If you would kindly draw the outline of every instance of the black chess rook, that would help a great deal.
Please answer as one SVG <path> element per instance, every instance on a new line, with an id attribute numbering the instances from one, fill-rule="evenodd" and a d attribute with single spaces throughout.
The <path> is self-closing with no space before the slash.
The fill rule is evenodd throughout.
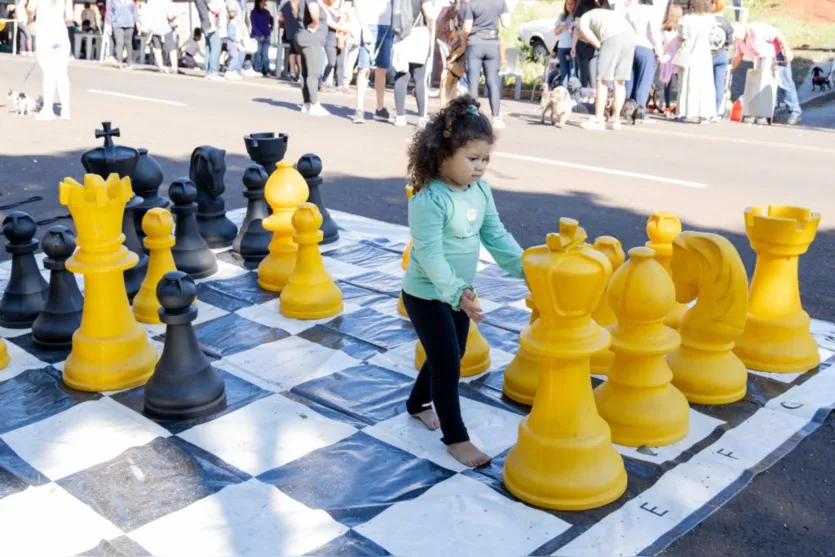
<path id="1" fill-rule="evenodd" d="M 265 188 L 268 176 L 262 165 L 254 164 L 248 166 L 244 173 L 242 181 L 246 191 L 242 194 L 248 201 L 246 214 L 237 237 L 233 243 L 232 251 L 243 259 L 246 268 L 255 269 L 258 265 L 269 253 L 268 247 L 272 237 L 272 232 L 265 230 L 263 226 L 263 220 L 271 214 L 270 208 L 265 199 Z"/>
<path id="2" fill-rule="evenodd" d="M 2 227 L 3 233 L 7 240 L 6 251 L 12 255 L 11 274 L 0 302 L 0 326 L 13 329 L 22 329 L 31 327 L 41 311 L 43 307 L 48 288 L 48 284 L 41 274 L 34 253 L 38 247 L 38 242 L 34 239 L 37 229 L 35 221 L 26 212 L 14 211 L 3 220 Z"/>
<path id="3" fill-rule="evenodd" d="M 322 200 L 321 196 L 320 187 L 323 181 L 321 174 L 323 168 L 321 158 L 314 154 L 305 154 L 298 161 L 296 167 L 298 171 L 306 180 L 309 190 L 308 202 L 314 203 L 317 207 L 322 216 L 323 220 L 320 230 L 324 233 L 324 237 L 320 244 L 328 244 L 337 241 L 339 238 L 338 226 L 330 215 Z"/>
<path id="4" fill-rule="evenodd" d="M 197 293 L 194 280 L 181 271 L 172 271 L 165 274 L 157 286 L 156 293 L 161 306 L 159 313 L 161 321 L 166 324 L 165 342 L 163 352 L 153 374 L 144 387 L 144 410 L 149 415 L 165 419 L 182 420 L 205 416 L 223 409 L 226 403 L 225 384 L 223 378 L 200 349 L 193 327 L 193 321 L 197 318 L 198 310 L 193 304 Z"/>
<path id="5" fill-rule="evenodd" d="M 216 273 L 218 269 L 216 257 L 200 234 L 196 217 L 198 209 L 197 198 L 197 190 L 194 184 L 187 177 L 173 181 L 169 189 L 169 197 L 173 204 L 171 211 L 176 218 L 175 237 L 175 245 L 171 248 L 177 269 L 184 272 L 194 279 L 206 278 Z"/>
<path id="6" fill-rule="evenodd" d="M 40 314 L 32 325 L 32 335 L 34 344 L 41 348 L 52 350 L 68 350 L 72 348 L 72 339 L 74 332 L 80 327 L 84 300 L 79 288 L 74 274 L 66 269 L 66 261 L 74 252 L 76 246 L 75 235 L 65 226 L 58 225 L 50 228 L 43 237 L 41 246 L 47 257 L 44 260 L 44 267 L 51 271 L 47 298 Z"/>
<path id="7" fill-rule="evenodd" d="M 244 137 L 245 144 L 248 154 L 253 162 L 262 166 L 267 171 L 268 175 L 275 171 L 277 163 L 283 160 L 287 150 L 289 139 L 288 135 L 281 133 L 277 134 L 270 132 L 264 132 L 260 133 L 254 133 Z"/>
<path id="8" fill-rule="evenodd" d="M 197 198 L 198 210 L 196 216 L 199 232 L 211 249 L 230 247 L 238 233 L 236 225 L 226 217 L 225 201 L 222 196 L 225 191 L 225 177 L 226 167 L 224 150 L 209 146 L 199 146 L 192 153 L 189 171 L 189 177 L 197 189 Z"/>

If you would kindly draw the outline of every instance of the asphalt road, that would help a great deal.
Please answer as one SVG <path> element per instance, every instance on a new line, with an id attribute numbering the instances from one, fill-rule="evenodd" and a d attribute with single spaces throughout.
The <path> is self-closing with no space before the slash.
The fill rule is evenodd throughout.
<path id="1" fill-rule="evenodd" d="M 787 204 L 808 207 L 823 214 L 815 244 L 800 261 L 801 289 L 805 308 L 813 317 L 835 321 L 835 227 L 835 197 L 831 193 L 835 134 L 832 129 L 773 126 L 768 128 L 729 123 L 701 126 L 661 121 L 613 132 L 586 132 L 573 123 L 562 130 L 540 125 L 535 105 L 505 101 L 502 110 L 508 125 L 500 135 L 488 173 L 503 220 L 524 247 L 540 243 L 562 215 L 577 218 L 592 238 L 606 233 L 619 238 L 626 248 L 644 243 L 646 218 L 654 211 L 665 210 L 679 215 L 686 229 L 708 230 L 724 235 L 735 244 L 751 274 L 755 258 L 744 234 L 743 211 L 750 205 Z M 81 179 L 80 153 L 101 143 L 93 134 L 105 119 L 121 130 L 120 144 L 147 148 L 163 167 L 167 183 L 187 173 L 190 154 L 197 145 L 211 145 L 227 150 L 227 207 L 244 206 L 240 176 L 249 161 L 241 137 L 252 132 L 282 132 L 290 134 L 288 157 L 291 161 L 311 151 L 324 159 L 323 197 L 329 207 L 399 224 L 406 224 L 404 184 L 406 145 L 414 130 L 368 121 L 363 127 L 350 124 L 353 97 L 326 93 L 321 100 L 335 115 L 317 120 L 297 111 L 302 94 L 296 87 L 261 78 L 239 82 L 209 82 L 196 77 L 160 75 L 152 71 L 122 71 L 90 64 L 72 63 L 71 72 L 73 121 L 42 122 L 13 116 L 8 105 L 0 110 L 0 219 L 17 204 L 43 222 L 68 213 L 57 201 L 57 184 L 65 175 Z M 672 555 L 834 555 L 835 508 L 832 469 L 835 458 L 835 420 L 831 418 L 783 460 L 758 477 L 739 495 L 665 552 Z M 39 95 L 40 73 L 37 68 L 22 86 L 34 59 L 0 57 L 0 87 Z M 808 119 L 820 127 L 833 122 L 826 111 Z M 370 95 L 365 108 L 374 108 Z"/>

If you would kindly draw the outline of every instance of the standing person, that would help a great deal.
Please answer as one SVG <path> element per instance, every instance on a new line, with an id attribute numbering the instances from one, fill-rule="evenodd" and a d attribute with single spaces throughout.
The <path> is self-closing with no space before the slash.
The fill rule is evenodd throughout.
<path id="1" fill-rule="evenodd" d="M 228 18 L 226 43 L 228 60 L 226 70 L 224 77 L 228 80 L 239 80 L 244 76 L 243 72 L 243 68 L 246 52 L 244 44 L 244 40 L 246 33 L 244 29 L 245 25 L 240 15 L 240 8 L 236 5 L 228 5 L 227 10 Z"/>
<path id="2" fill-rule="evenodd" d="M 348 32 L 348 28 L 341 23 L 342 11 L 341 0 L 321 0 L 321 8 L 327 11 L 327 36 L 325 44 L 325 48 L 326 64 L 321 79 L 320 92 L 324 92 L 331 74 L 333 73 L 333 81 L 335 86 L 339 87 L 338 76 L 345 72 L 342 68 L 344 61 L 344 37 Z"/>
<path id="3" fill-rule="evenodd" d="M 115 41 L 115 47 L 114 54 L 119 68 L 123 68 L 123 51 L 127 49 L 127 69 L 133 69 L 134 56 L 133 49 L 133 45 L 134 33 L 137 22 L 137 10 L 133 0 L 108 0 L 108 6 L 109 20 L 111 24 Z"/>
<path id="4" fill-rule="evenodd" d="M 33 27 L 30 16 L 27 10 L 27 0 L 18 0 L 15 9 L 15 21 L 18 34 L 18 50 L 21 55 L 32 56 L 34 49 L 32 29 Z"/>
<path id="5" fill-rule="evenodd" d="M 154 59 L 159 72 L 168 73 L 164 63 L 163 52 L 168 56 L 173 73 L 177 73 L 178 67 L 177 47 L 171 23 L 173 14 L 171 0 L 148 0 L 143 13 L 143 25 L 148 27 L 143 29 L 150 33 L 150 40 L 153 50 Z"/>
<path id="6" fill-rule="evenodd" d="M 300 78 L 301 70 L 301 61 L 298 48 L 295 42 L 295 36 L 301 28 L 299 21 L 293 16 L 293 6 L 289 0 L 283 0 L 279 7 L 279 23 L 283 30 L 283 42 L 289 45 L 289 79 L 294 82 Z M 278 77 L 284 69 L 277 68 L 276 75 Z"/>
<path id="7" fill-rule="evenodd" d="M 495 139 L 489 119 L 480 112 L 476 101 L 467 95 L 454 100 L 429 122 L 424 130 L 414 136 L 409 152 L 409 182 L 416 192 L 408 204 L 408 218 L 413 245 L 409 263 L 403 279 L 402 296 L 407 313 L 426 352 L 427 358 L 418 375 L 406 404 L 409 414 L 419 420 L 430 430 L 441 429 L 443 442 L 452 456 L 467 467 L 487 465 L 491 458 L 471 442 L 461 415 L 458 387 L 460 376 L 460 362 L 465 350 L 471 318 L 476 324 L 485 318 L 475 296 L 472 282 L 476 274 L 480 247 L 482 243 L 502 269 L 516 277 L 524 277 L 521 247 L 502 224 L 488 182 L 483 179 Z"/>
<path id="8" fill-rule="evenodd" d="M 659 79 L 663 85 L 664 107 L 664 114 L 669 119 L 673 118 L 672 107 L 672 102 L 673 82 L 677 75 L 675 66 L 672 61 L 681 44 L 678 38 L 678 30 L 683 15 L 683 11 L 680 5 L 676 4 L 670 5 L 667 13 L 667 17 L 662 27 L 662 35 L 664 46 L 664 52 L 661 62 L 661 68 L 659 74 Z"/>
<path id="9" fill-rule="evenodd" d="M 206 47 L 206 51 L 205 56 L 206 60 L 205 67 L 206 73 L 205 78 L 213 80 L 220 79 L 219 72 L 221 48 L 221 44 L 219 31 L 225 7 L 222 0 L 196 0 L 196 5 L 198 12 L 202 31 L 205 39 Z"/>
<path id="10" fill-rule="evenodd" d="M 470 96 L 478 99 L 480 79 L 483 69 L 493 121 L 493 129 L 502 129 L 506 126 L 500 117 L 501 85 L 499 74 L 501 67 L 500 25 L 505 28 L 510 26 L 510 15 L 505 0 L 469 0 L 464 7 L 464 16 L 463 35 L 466 48 L 466 67 Z"/>
<path id="11" fill-rule="evenodd" d="M 551 88 L 556 86 L 555 81 L 557 77 L 556 72 L 559 71 L 559 81 L 558 85 L 567 86 L 568 80 L 574 72 L 574 60 L 572 57 L 572 52 L 574 28 L 574 12 L 576 8 L 576 0 L 566 0 L 564 6 L 563 12 L 557 19 L 554 32 L 557 36 L 556 53 L 560 68 L 548 76 L 548 84 Z"/>
<path id="12" fill-rule="evenodd" d="M 443 108 L 449 100 L 455 98 L 459 91 L 459 83 L 465 76 L 466 69 L 465 60 L 466 46 L 463 35 L 464 0 L 452 0 L 452 4 L 443 17 L 443 24 L 441 34 L 442 40 L 448 45 L 449 55 L 446 65 L 442 73 L 440 92 L 440 103 Z"/>
<path id="13" fill-rule="evenodd" d="M 393 22 L 393 30 L 396 42 L 393 48 L 393 65 L 396 71 L 395 84 L 395 100 L 396 114 L 394 125 L 398 127 L 406 126 L 405 101 L 410 77 L 416 82 L 414 91 L 419 116 L 418 129 L 423 129 L 427 123 L 426 90 L 426 63 L 430 54 L 430 37 L 429 26 L 433 24 L 432 0 L 396 0 Z"/>
<path id="14" fill-rule="evenodd" d="M 741 26 L 736 26 L 734 35 L 736 40 L 736 54 L 730 70 L 734 73 L 743 59 L 754 62 L 761 58 L 766 58 L 766 63 L 762 65 L 769 68 L 772 63 L 776 63 L 778 82 L 778 87 L 783 93 L 785 102 L 790 112 L 787 125 L 797 125 L 801 121 L 802 112 L 792 74 L 791 63 L 793 59 L 793 53 L 788 42 L 785 37 L 777 28 L 765 23 L 756 22 Z"/>
<path id="15" fill-rule="evenodd" d="M 319 103 L 318 97 L 319 75 L 322 62 L 327 35 L 327 12 L 321 8 L 316 0 L 289 0 L 292 17 L 299 22 L 300 27 L 295 36 L 295 42 L 301 55 L 302 90 L 303 98 L 302 112 L 314 116 L 328 116 L 329 112 Z"/>
<path id="16" fill-rule="evenodd" d="M 609 9 L 599 8 L 590 11 L 583 15 L 579 23 L 580 35 L 594 48 L 598 50 L 598 59 L 596 73 L 595 116 L 581 125 L 586 130 L 606 130 L 605 114 L 608 97 L 609 84 L 613 84 L 614 92 L 614 99 L 611 117 L 611 128 L 618 131 L 621 127 L 620 116 L 625 100 L 625 82 L 631 77 L 635 52 L 635 34 L 622 13 Z"/>
<path id="17" fill-rule="evenodd" d="M 51 120 L 55 118 L 53 105 L 56 89 L 61 105 L 60 118 L 66 120 L 70 120 L 70 87 L 68 75 L 68 67 L 70 55 L 70 44 L 65 22 L 72 20 L 72 5 L 70 0 L 30 0 L 26 8 L 30 22 L 33 16 L 37 22 L 37 31 L 35 37 L 35 54 L 42 73 L 42 83 L 43 107 L 35 117 L 39 120 Z"/>
<path id="18" fill-rule="evenodd" d="M 721 121 L 724 110 L 724 105 L 730 60 L 727 48 L 734 42 L 734 31 L 732 25 L 723 14 L 725 5 L 722 0 L 716 0 L 714 4 L 715 24 L 711 30 L 709 38 L 713 63 L 715 93 L 717 115 L 712 120 L 716 122 Z"/>
<path id="19" fill-rule="evenodd" d="M 375 68 L 374 82 L 376 97 L 375 119 L 380 121 L 389 122 L 391 116 L 385 106 L 385 90 L 387 79 L 387 74 L 390 67 L 393 43 L 393 36 L 391 31 L 392 11 L 392 0 L 357 0 L 356 8 L 361 26 L 361 44 L 358 59 L 357 92 L 357 106 L 353 122 L 359 124 L 365 121 L 364 100 L 370 74 L 371 67 Z"/>
<path id="20" fill-rule="evenodd" d="M 362 28 L 356 10 L 354 0 L 344 0 L 342 4 L 342 13 L 341 22 L 349 30 L 345 37 L 345 43 L 343 47 L 343 54 L 344 60 L 342 66 L 342 72 L 337 71 L 338 76 L 339 92 L 344 94 L 348 94 L 348 89 L 353 73 L 354 67 L 357 62 L 359 56 L 362 33 Z"/>
<path id="21" fill-rule="evenodd" d="M 578 0 L 573 15 L 575 24 L 574 27 L 572 50 L 571 54 L 575 65 L 576 71 L 583 87 L 594 87 L 596 80 L 597 50 L 582 37 L 579 32 L 579 27 L 577 24 L 583 15 L 596 8 L 611 9 L 607 0 Z"/>
<path id="22" fill-rule="evenodd" d="M 691 12 L 683 17 L 679 29 L 679 37 L 682 43 L 675 60 L 681 75 L 681 88 L 677 105 L 677 115 L 680 120 L 697 119 L 704 125 L 716 116 L 716 95 L 714 82 L 713 65 L 710 46 L 710 35 L 715 23 L 712 0 L 692 0 Z M 684 53 L 684 63 L 680 62 Z"/>
<path id="23" fill-rule="evenodd" d="M 270 66 L 269 51 L 272 33 L 274 28 L 274 19 L 270 12 L 266 8 L 266 0 L 257 0 L 255 6 L 250 14 L 250 19 L 252 30 L 252 38 L 256 40 L 258 45 L 258 49 L 253 57 L 253 70 L 260 73 L 266 77 L 271 73 Z"/>
<path id="24" fill-rule="evenodd" d="M 627 21 L 631 26 L 635 34 L 635 53 L 631 77 L 626 84 L 626 98 L 634 100 L 637 104 L 644 120 L 649 118 L 646 109 L 657 68 L 657 61 L 663 56 L 661 24 L 656 11 L 653 6 L 653 0 L 627 0 L 625 4 L 626 9 L 625 13 Z"/>

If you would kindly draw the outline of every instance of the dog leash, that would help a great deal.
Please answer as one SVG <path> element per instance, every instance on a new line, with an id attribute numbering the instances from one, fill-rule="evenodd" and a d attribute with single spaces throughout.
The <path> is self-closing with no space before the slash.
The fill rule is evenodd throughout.
<path id="1" fill-rule="evenodd" d="M 24 78 L 20 86 L 20 88 L 22 88 L 28 80 L 37 64 L 37 60 L 35 60 L 35 61 L 30 68 L 30 69 Z"/>

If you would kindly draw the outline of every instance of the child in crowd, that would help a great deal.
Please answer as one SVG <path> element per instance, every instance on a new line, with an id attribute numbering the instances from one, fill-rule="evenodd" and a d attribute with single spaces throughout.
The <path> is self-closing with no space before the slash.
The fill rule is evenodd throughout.
<path id="1" fill-rule="evenodd" d="M 239 9 L 235 6 L 228 6 L 228 13 L 227 35 L 226 42 L 228 59 L 225 78 L 236 80 L 243 78 L 243 66 L 246 54 L 245 47 L 243 41 L 245 37 L 244 24 L 239 17 Z"/>
<path id="2" fill-rule="evenodd" d="M 678 38 L 678 30 L 683 14 L 682 6 L 673 3 L 669 8 L 667 17 L 662 27 L 662 38 L 664 45 L 664 53 L 660 59 L 661 64 L 659 76 L 659 79 L 664 86 L 664 112 L 667 118 L 672 118 L 673 114 L 671 106 L 672 100 L 673 81 L 676 74 L 676 69 L 672 62 L 681 44 Z"/>
<path id="3" fill-rule="evenodd" d="M 183 54 L 180 62 L 180 66 L 191 68 L 195 68 L 200 67 L 204 64 L 202 44 L 203 41 L 201 28 L 195 27 L 192 38 L 185 44 Z"/>
<path id="4" fill-rule="evenodd" d="M 458 392 L 461 358 L 465 352 L 470 319 L 477 323 L 485 318 L 472 289 L 482 243 L 502 269 L 516 277 L 523 277 L 522 249 L 501 222 L 488 183 L 483 179 L 495 138 L 489 119 L 479 111 L 479 104 L 467 94 L 452 101 L 414 138 L 409 151 L 408 170 L 411 184 L 416 192 L 408 204 L 409 224 L 413 245 L 409 264 L 403 280 L 403 301 L 411 321 L 427 355 L 407 402 L 407 411 L 431 430 L 441 428 L 443 442 L 452 456 L 466 466 L 483 466 L 491 459 L 471 442 L 461 415 Z"/>

